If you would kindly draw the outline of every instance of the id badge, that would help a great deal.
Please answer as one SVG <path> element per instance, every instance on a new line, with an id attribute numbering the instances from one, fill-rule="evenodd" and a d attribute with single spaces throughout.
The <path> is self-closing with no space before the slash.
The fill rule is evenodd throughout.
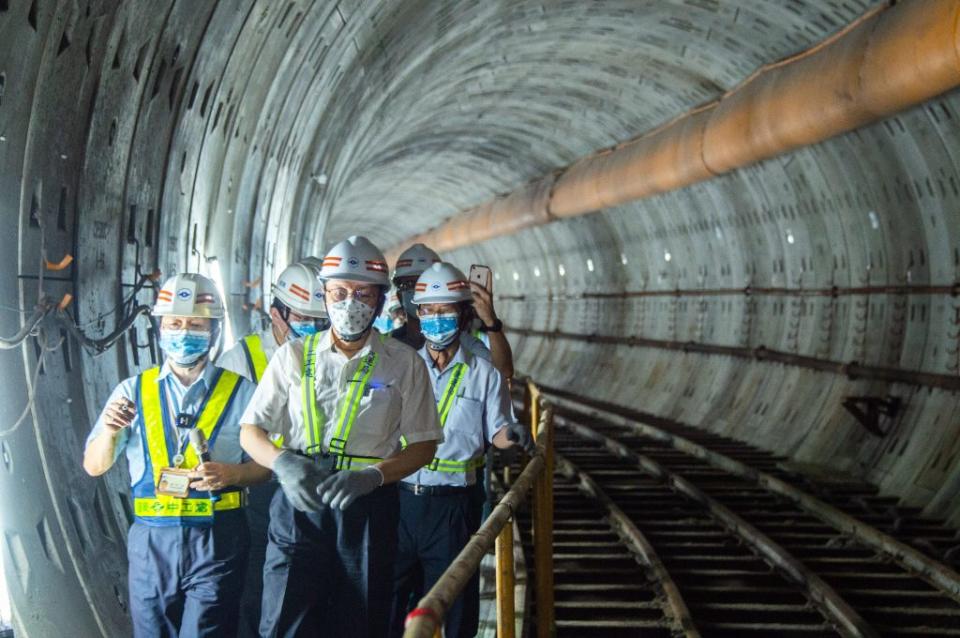
<path id="1" fill-rule="evenodd" d="M 189 475 L 191 470 L 165 467 L 161 469 L 159 479 L 156 488 L 156 493 L 164 495 L 179 498 L 186 498 L 189 493 L 189 486 L 192 480 Z"/>

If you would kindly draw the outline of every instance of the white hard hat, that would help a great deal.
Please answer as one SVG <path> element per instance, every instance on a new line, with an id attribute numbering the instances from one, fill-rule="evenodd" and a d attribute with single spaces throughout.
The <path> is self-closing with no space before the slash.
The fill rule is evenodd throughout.
<path id="1" fill-rule="evenodd" d="M 472 301 L 472 294 L 466 278 L 463 273 L 451 264 L 444 262 L 432 265 L 420 275 L 416 283 L 414 296 L 412 300 L 414 304 L 446 303 L 456 303 L 464 301 Z"/>
<path id="2" fill-rule="evenodd" d="M 169 316 L 198 317 L 214 319 L 222 319 L 224 315 L 224 305 L 219 293 L 213 281 L 202 275 L 194 273 L 182 273 L 169 278 L 165 281 L 158 293 L 157 300 L 151 313 L 155 316 Z"/>
<path id="3" fill-rule="evenodd" d="M 398 257 L 395 268 L 394 278 L 400 277 L 419 276 L 428 268 L 433 264 L 442 262 L 439 255 L 433 250 L 421 243 L 417 243 L 408 248 Z"/>
<path id="4" fill-rule="evenodd" d="M 316 269 L 301 262 L 290 265 L 282 271 L 276 282 L 272 287 L 272 294 L 285 305 L 301 315 L 318 318 L 327 318 L 324 300 L 324 291 Z"/>
<path id="5" fill-rule="evenodd" d="M 389 283 L 385 258 L 382 252 L 364 236 L 352 236 L 330 249 L 323 259 L 320 275 L 321 280 L 348 280 L 374 284 L 387 287 Z"/>

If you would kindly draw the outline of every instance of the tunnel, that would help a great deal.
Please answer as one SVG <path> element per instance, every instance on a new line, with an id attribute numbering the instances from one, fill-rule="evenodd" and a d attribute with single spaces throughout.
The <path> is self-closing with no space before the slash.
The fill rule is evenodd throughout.
<path id="1" fill-rule="evenodd" d="M 418 236 L 464 270 L 477 263 L 492 267 L 496 307 L 513 348 L 516 370 L 559 396 L 608 415 L 677 425 L 691 436 L 742 444 L 813 482 L 843 479 L 872 486 L 888 505 L 953 531 L 960 523 L 960 148 L 960 11 L 956 2 L 933 0 L 482 0 L 0 0 L 0 210 L 11 226 L 1 233 L 0 545 L 16 636 L 116 636 L 129 634 L 125 540 L 132 514 L 125 468 L 91 479 L 80 466 L 84 440 L 116 383 L 161 361 L 149 314 L 160 276 L 196 271 L 213 278 L 227 299 L 227 339 L 233 341 L 258 325 L 278 271 L 351 235 L 366 235 L 391 258 Z M 949 570 L 960 568 L 960 535 L 913 546 Z M 956 608 L 939 616 L 943 635 L 960 634 Z M 634 171 L 615 166 L 618 157 L 636 151 Z M 867 99 L 853 89 L 875 82 Z M 763 121 L 743 112 L 766 107 Z M 763 149 L 745 148 L 754 133 Z"/>

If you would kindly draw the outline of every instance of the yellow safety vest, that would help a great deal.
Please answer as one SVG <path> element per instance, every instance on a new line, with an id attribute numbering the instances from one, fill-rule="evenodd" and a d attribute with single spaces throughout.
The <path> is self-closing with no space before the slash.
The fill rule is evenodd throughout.
<path id="1" fill-rule="evenodd" d="M 263 347 L 262 340 L 258 334 L 252 334 L 243 338 L 240 342 L 247 360 L 250 371 L 254 379 L 255 383 L 259 384 L 268 363 Z"/>
<path id="2" fill-rule="evenodd" d="M 144 476 L 134 487 L 134 514 L 146 522 L 166 525 L 208 523 L 213 521 L 213 512 L 238 509 L 245 504 L 245 492 L 238 490 L 223 491 L 216 502 L 193 490 L 188 498 L 178 498 L 156 493 L 155 487 L 159 480 L 161 468 L 173 466 L 173 454 L 167 440 L 164 424 L 164 409 L 160 397 L 159 366 L 143 371 L 137 381 L 137 407 L 142 420 L 142 434 L 146 460 Z M 229 371 L 218 370 L 211 389 L 208 393 L 200 412 L 196 425 L 208 441 L 214 441 L 227 411 L 241 383 L 241 376 Z M 184 451 L 184 468 L 193 469 L 200 463 L 194 450 L 189 445 Z"/>
<path id="3" fill-rule="evenodd" d="M 243 338 L 240 343 L 245 355 L 249 369 L 256 383 L 259 384 L 261 380 L 268 363 L 263 346 L 262 340 L 259 334 L 254 333 Z M 284 442 L 284 438 L 281 434 L 271 439 L 276 448 L 282 448 Z"/>

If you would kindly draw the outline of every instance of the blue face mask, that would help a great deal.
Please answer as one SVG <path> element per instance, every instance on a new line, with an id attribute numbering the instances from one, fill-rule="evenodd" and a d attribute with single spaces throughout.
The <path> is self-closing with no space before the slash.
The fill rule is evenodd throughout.
<path id="1" fill-rule="evenodd" d="M 306 337 L 311 336 L 319 332 L 320 330 L 315 321 L 310 320 L 308 321 L 289 321 L 288 324 L 295 337 Z"/>
<path id="2" fill-rule="evenodd" d="M 184 366 L 192 365 L 209 352 L 211 345 L 211 333 L 207 331 L 175 330 L 161 329 L 159 344 L 161 348 L 177 365 Z"/>
<path id="3" fill-rule="evenodd" d="M 426 315 L 420 317 L 421 332 L 430 345 L 434 349 L 441 350 L 452 344 L 459 334 L 459 317 L 457 313 L 444 313 L 446 314 Z"/>
<path id="4" fill-rule="evenodd" d="M 374 328 L 382 334 L 388 334 L 393 331 L 394 327 L 392 318 L 381 315 L 373 323 Z"/>

